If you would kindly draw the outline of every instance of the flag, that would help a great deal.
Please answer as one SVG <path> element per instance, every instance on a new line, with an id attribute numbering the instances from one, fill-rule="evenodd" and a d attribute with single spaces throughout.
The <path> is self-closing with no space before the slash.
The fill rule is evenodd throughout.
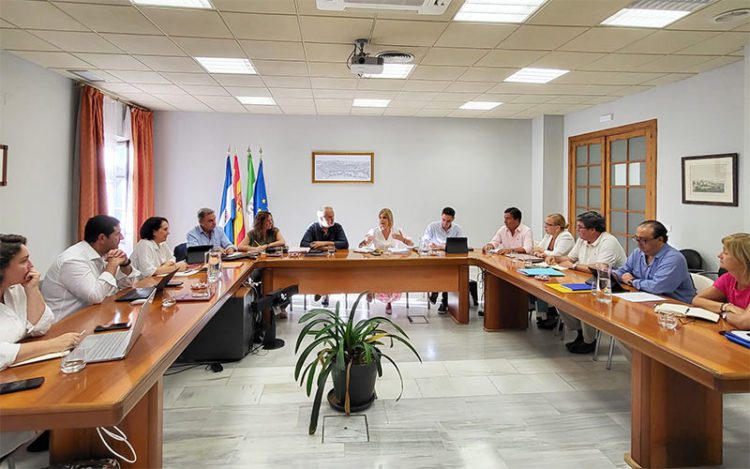
<path id="1" fill-rule="evenodd" d="M 252 219 L 254 215 L 253 200 L 253 196 L 255 180 L 255 174 L 253 161 L 251 152 L 248 146 L 247 165 L 247 181 L 245 210 L 247 211 L 247 216 Z"/>
<path id="2" fill-rule="evenodd" d="M 268 210 L 268 201 L 265 184 L 263 168 L 263 161 L 261 156 L 257 178 L 255 185 L 253 199 L 253 206 L 254 214 L 261 210 Z"/>
<path id="3" fill-rule="evenodd" d="M 235 217 L 233 222 L 234 236 L 234 242 L 238 245 L 245 237 L 244 214 L 242 194 L 242 190 L 240 169 L 237 155 L 235 152 L 234 159 L 234 177 L 233 182 L 236 205 Z"/>
<path id="4" fill-rule="evenodd" d="M 224 184 L 222 193 L 221 212 L 219 222 L 219 226 L 222 227 L 230 242 L 234 242 L 233 223 L 236 209 L 234 191 L 232 185 L 232 172 L 229 154 L 226 159 L 226 171 Z"/>

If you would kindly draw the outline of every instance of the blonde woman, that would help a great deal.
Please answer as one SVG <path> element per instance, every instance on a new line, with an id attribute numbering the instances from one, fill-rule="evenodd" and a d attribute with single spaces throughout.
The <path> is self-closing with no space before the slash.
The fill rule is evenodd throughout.
<path id="1" fill-rule="evenodd" d="M 750 233 L 737 233 L 722 238 L 723 249 L 719 255 L 720 267 L 728 271 L 716 280 L 713 285 L 699 292 L 693 299 L 693 304 L 702 308 L 722 314 L 731 325 L 740 329 L 750 329 Z"/>
<path id="2" fill-rule="evenodd" d="M 398 249 L 407 246 L 413 246 L 413 241 L 403 233 L 403 230 L 394 228 L 394 219 L 392 211 L 387 208 L 382 208 L 379 213 L 379 226 L 369 230 L 364 239 L 359 243 L 359 247 L 370 247 L 381 250 Z M 376 293 L 375 296 L 378 300 L 386 304 L 385 310 L 386 314 L 392 314 L 392 307 L 391 303 L 398 300 L 401 296 L 401 292 L 391 292 L 389 293 Z M 367 300 L 371 300 L 370 295 Z"/>
<path id="3" fill-rule="evenodd" d="M 547 216 L 544 221 L 544 228 L 545 234 L 541 241 L 533 250 L 533 254 L 540 258 L 544 258 L 548 256 L 565 256 L 571 251 L 575 244 L 575 241 L 571 233 L 567 230 L 568 226 L 563 215 L 555 213 Z"/>

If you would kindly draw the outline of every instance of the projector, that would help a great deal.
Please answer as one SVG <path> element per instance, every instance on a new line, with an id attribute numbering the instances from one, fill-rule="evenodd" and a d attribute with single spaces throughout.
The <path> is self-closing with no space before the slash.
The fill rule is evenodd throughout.
<path id="1" fill-rule="evenodd" d="M 351 72 L 357 75 L 370 74 L 381 74 L 383 71 L 384 65 L 383 67 L 384 62 L 381 57 L 370 56 L 362 54 L 356 54 L 352 56 L 350 63 Z"/>

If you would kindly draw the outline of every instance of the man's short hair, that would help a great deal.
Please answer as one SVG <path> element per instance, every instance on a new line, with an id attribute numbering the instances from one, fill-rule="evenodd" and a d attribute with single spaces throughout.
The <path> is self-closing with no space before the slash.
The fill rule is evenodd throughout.
<path id="1" fill-rule="evenodd" d="M 202 221 L 205 217 L 210 216 L 210 215 L 215 213 L 214 209 L 208 208 L 202 208 L 198 211 L 197 216 L 199 221 Z"/>
<path id="2" fill-rule="evenodd" d="M 443 207 L 442 214 L 444 214 L 453 217 L 455 217 L 455 210 L 451 207 L 445 207 L 444 209 Z"/>
<path id="3" fill-rule="evenodd" d="M 84 240 L 89 243 L 95 243 L 101 233 L 108 237 L 114 232 L 116 227 L 121 224 L 117 218 L 106 215 L 98 215 L 89 219 L 86 224 L 84 230 Z"/>
<path id="4" fill-rule="evenodd" d="M 510 214 L 513 219 L 515 220 L 519 220 L 519 222 L 522 218 L 522 213 L 518 208 L 514 207 L 510 207 L 505 210 L 504 213 Z"/>
<path id="5" fill-rule="evenodd" d="M 594 229 L 601 233 L 606 231 L 606 220 L 604 216 L 595 211 L 588 211 L 578 215 L 576 219 L 583 224 L 585 228 L 590 229 Z"/>
<path id="6" fill-rule="evenodd" d="M 645 220 L 638 225 L 641 226 L 648 226 L 652 228 L 653 234 L 654 239 L 662 238 L 665 243 L 668 241 L 668 232 L 666 227 L 660 222 L 656 220 Z"/>

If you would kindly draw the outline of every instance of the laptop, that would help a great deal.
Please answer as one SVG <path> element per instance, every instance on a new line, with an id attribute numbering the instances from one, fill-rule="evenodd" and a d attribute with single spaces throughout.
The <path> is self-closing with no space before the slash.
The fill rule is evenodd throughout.
<path id="1" fill-rule="evenodd" d="M 78 347 L 83 349 L 86 363 L 93 363 L 118 360 L 125 358 L 139 337 L 143 328 L 146 318 L 146 313 L 153 303 L 157 291 L 155 288 L 148 297 L 146 302 L 140 306 L 134 323 L 130 330 L 126 331 L 92 334 L 84 338 L 84 339 Z"/>
<path id="2" fill-rule="evenodd" d="M 134 300 L 147 299 L 154 292 L 161 292 L 168 284 L 177 271 L 177 269 L 163 276 L 155 287 L 135 288 L 126 294 L 116 299 L 115 302 L 129 302 Z"/>
<path id="3" fill-rule="evenodd" d="M 469 252 L 468 243 L 468 239 L 465 237 L 446 237 L 446 243 L 445 252 L 448 254 L 465 254 Z"/>
<path id="4" fill-rule="evenodd" d="M 187 253 L 186 262 L 189 264 L 203 264 L 205 260 L 205 252 L 209 251 L 213 246 L 211 245 L 200 245 L 196 246 L 187 246 Z"/>

